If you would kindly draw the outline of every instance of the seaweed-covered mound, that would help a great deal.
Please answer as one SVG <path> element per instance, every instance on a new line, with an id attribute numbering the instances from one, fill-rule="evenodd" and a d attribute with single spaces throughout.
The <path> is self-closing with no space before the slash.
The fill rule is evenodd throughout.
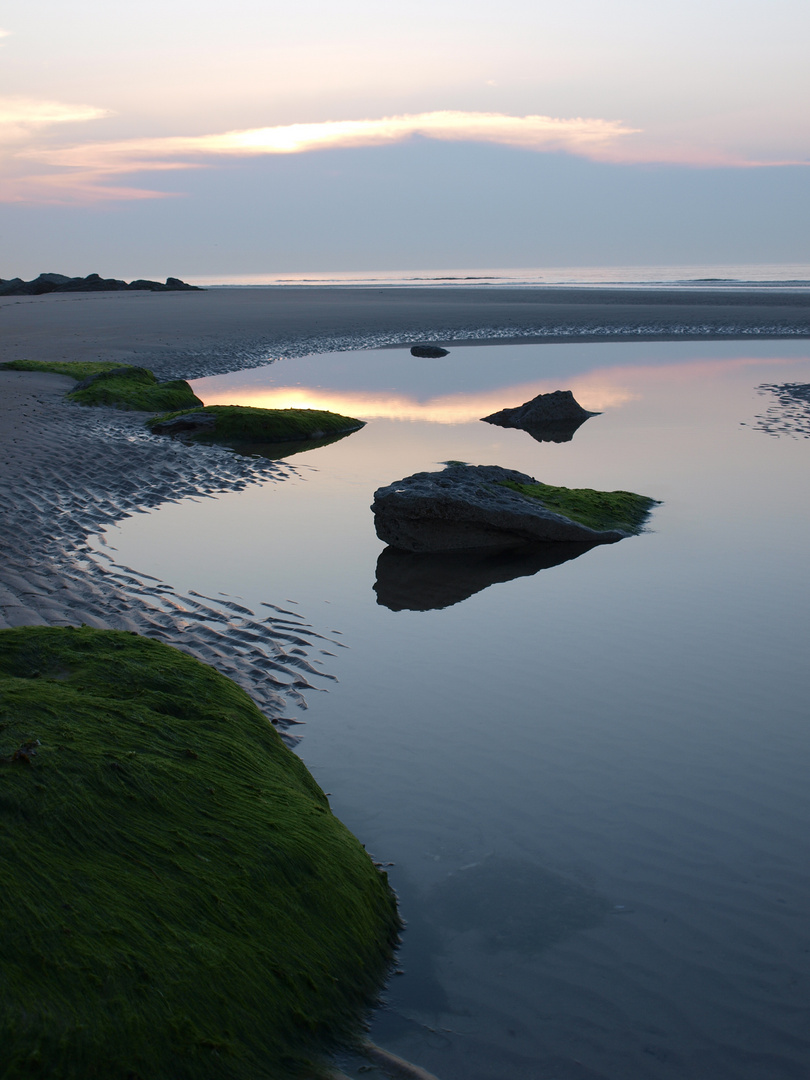
<path id="1" fill-rule="evenodd" d="M 28 282 L 18 277 L 6 280 L 0 278 L 0 296 L 9 295 L 40 295 L 53 292 L 81 292 L 137 290 L 158 291 L 199 291 L 200 287 L 188 284 L 177 278 L 168 277 L 165 283 L 144 279 L 138 279 L 128 283 L 120 279 L 104 279 L 95 273 L 82 277 L 74 277 L 53 273 L 43 273 Z"/>
<path id="2" fill-rule="evenodd" d="M 159 382 L 152 372 L 143 367 L 127 366 L 109 362 L 47 362 L 20 360 L 5 364 L 8 369 L 24 371 L 40 371 L 69 376 L 78 380 L 78 385 L 66 395 L 71 399 L 85 405 L 109 405 L 124 409 L 152 412 L 195 407 L 203 404 L 193 392 L 189 384 L 183 380 Z"/>
<path id="3" fill-rule="evenodd" d="M 322 410 L 304 409 L 271 409 L 232 405 L 212 405 L 199 408 L 169 413 L 154 417 L 146 423 L 154 434 L 181 434 L 187 437 L 208 441 L 264 443 L 320 440 L 354 431 L 364 426 L 363 421 Z"/>
<path id="4" fill-rule="evenodd" d="M 421 552 L 500 548 L 536 543 L 612 543 L 640 531 L 656 500 L 628 492 L 601 492 L 590 489 L 570 489 L 543 484 L 524 474 L 497 466 L 450 465 L 442 472 L 425 472 L 412 475 L 375 491 L 373 507 L 377 536 L 387 544 L 405 551 Z"/>
<path id="5" fill-rule="evenodd" d="M 331 1040 L 353 1033 L 387 969 L 398 930 L 395 902 L 385 880 L 358 842 L 331 813 L 326 798 L 306 769 L 244 692 L 218 672 L 161 643 L 122 632 L 40 627 L 0 631 L 0 916 L 3 929 L 3 976 L 0 982 L 0 1040 L 3 1077 L 57 1076 L 62 1080 L 200 1080 L 221 1077 L 270 1080 L 319 1074 L 319 1055 Z"/>

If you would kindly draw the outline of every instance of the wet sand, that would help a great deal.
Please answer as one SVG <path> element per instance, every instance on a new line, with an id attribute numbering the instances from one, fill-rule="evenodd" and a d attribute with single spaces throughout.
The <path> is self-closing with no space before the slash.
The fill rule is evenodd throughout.
<path id="1" fill-rule="evenodd" d="M 550 287 L 514 288 L 278 288 L 258 289 L 217 289 L 185 293 L 102 293 L 0 298 L 0 361 L 22 358 L 60 360 L 117 360 L 149 366 L 161 377 L 199 377 L 257 365 L 267 358 L 426 340 L 460 344 L 489 339 L 533 341 L 621 341 L 810 336 L 810 292 L 585 288 Z"/>
<path id="2" fill-rule="evenodd" d="M 302 691 L 310 689 L 320 661 L 307 659 L 321 639 L 295 615 L 271 606 L 256 614 L 229 597 L 180 596 L 168 585 L 96 556 L 87 539 L 125 516 L 184 498 L 204 497 L 287 476 L 294 466 L 238 456 L 219 447 L 191 447 L 147 434 L 142 414 L 79 407 L 63 398 L 73 382 L 61 376 L 0 371 L 0 462 L 4 482 L 3 521 L 0 537 L 0 626 L 80 624 L 135 630 L 182 647 L 239 681 L 283 728 L 291 706 L 305 707 Z M 374 289 L 338 288 L 273 288 L 174 293 L 57 294 L 0 299 L 0 360 L 115 360 L 148 366 L 161 377 L 198 377 L 257 365 L 268 358 L 423 340 L 462 343 L 488 340 L 633 340 L 763 336 L 810 337 L 810 296 L 773 290 L 766 293 L 552 288 Z"/>
<path id="3" fill-rule="evenodd" d="M 179 595 L 171 586 L 116 563 L 113 553 L 101 558 L 87 541 L 107 525 L 168 502 L 239 490 L 250 484 L 284 479 L 293 470 L 287 465 L 202 446 L 193 447 L 152 436 L 143 428 L 146 414 L 103 408 L 86 408 L 66 401 L 64 395 L 75 383 L 65 376 L 0 370 L 0 465 L 3 477 L 2 528 L 0 532 L 0 628 L 31 625 L 78 625 L 134 631 L 179 647 L 214 666 L 242 685 L 283 732 L 296 721 L 291 712 L 306 705 L 303 694 L 330 677 L 307 658 L 316 646 L 341 647 L 321 637 L 294 612 L 270 604 L 256 613 L 230 596 Z"/>

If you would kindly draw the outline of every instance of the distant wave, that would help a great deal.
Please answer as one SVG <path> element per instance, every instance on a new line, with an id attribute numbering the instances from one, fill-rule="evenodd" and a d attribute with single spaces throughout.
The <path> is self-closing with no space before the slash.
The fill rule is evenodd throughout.
<path id="1" fill-rule="evenodd" d="M 722 289 L 779 289 L 802 290 L 810 288 L 810 264 L 753 264 L 713 266 L 672 266 L 541 268 L 427 269 L 392 271 L 290 272 L 257 274 L 192 276 L 187 279 L 197 285 L 232 288 L 257 287 L 371 287 L 375 288 L 492 286 L 515 287 L 542 286 L 546 287 Z"/>

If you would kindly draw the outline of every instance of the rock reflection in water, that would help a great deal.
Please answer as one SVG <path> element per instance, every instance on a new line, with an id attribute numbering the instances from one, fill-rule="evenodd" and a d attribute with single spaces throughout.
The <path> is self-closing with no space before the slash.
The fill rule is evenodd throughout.
<path id="1" fill-rule="evenodd" d="M 433 553 L 415 553 L 387 547 L 381 553 L 377 561 L 375 591 L 377 595 L 377 603 L 394 611 L 407 610 L 424 611 L 449 607 L 494 584 L 509 581 L 522 576 L 531 576 L 542 570 L 570 561 L 591 550 L 592 544 L 569 542 L 549 543 L 502 549 L 482 549 Z"/>
<path id="2" fill-rule="evenodd" d="M 272 460 L 282 460 L 299 453 L 327 446 L 343 439 L 354 433 L 354 431 L 345 431 L 319 439 L 278 442 L 251 442 L 240 440 L 225 441 L 201 438 L 194 441 L 226 447 L 244 456 L 257 456 Z"/>
<path id="3" fill-rule="evenodd" d="M 530 862 L 498 857 L 491 857 L 469 868 L 458 870 L 432 889 L 425 906 L 426 914 L 438 924 L 456 932 L 476 931 L 488 947 L 502 949 L 514 949 L 527 953 L 538 952 L 583 930 L 600 925 L 606 915 L 614 910 L 614 905 L 590 887 Z"/>
<path id="4" fill-rule="evenodd" d="M 586 416 L 573 422 L 541 425 L 526 425 L 522 428 L 534 439 L 539 442 L 549 442 L 560 443 L 572 441 L 575 432 L 590 418 Z"/>

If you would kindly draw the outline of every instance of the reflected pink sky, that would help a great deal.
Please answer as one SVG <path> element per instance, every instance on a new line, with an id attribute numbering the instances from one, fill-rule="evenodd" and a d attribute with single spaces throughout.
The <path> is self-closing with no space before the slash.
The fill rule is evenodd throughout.
<path id="1" fill-rule="evenodd" d="M 266 408 L 300 408 L 323 409 L 366 420 L 385 419 L 451 424 L 471 422 L 505 407 L 518 405 L 538 395 L 560 389 L 571 389 L 579 403 L 588 410 L 602 412 L 618 408 L 643 399 L 653 387 L 668 386 L 672 392 L 692 387 L 708 379 L 755 366 L 785 364 L 782 358 L 765 359 L 741 356 L 727 359 L 699 359 L 671 364 L 641 366 L 623 365 L 572 374 L 562 387 L 559 377 L 507 384 L 494 390 L 480 391 L 459 390 L 455 393 L 425 396 L 405 389 L 375 390 L 343 389 L 338 386 L 275 384 L 275 376 L 282 371 L 273 364 L 258 372 L 238 373 L 197 381 L 194 388 L 207 404 L 238 404 Z"/>

